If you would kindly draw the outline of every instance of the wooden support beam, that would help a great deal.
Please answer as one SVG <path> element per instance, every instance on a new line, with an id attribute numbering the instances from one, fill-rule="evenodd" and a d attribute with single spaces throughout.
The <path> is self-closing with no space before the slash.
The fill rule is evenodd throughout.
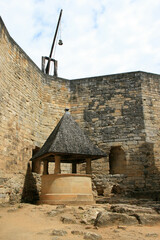
<path id="1" fill-rule="evenodd" d="M 91 160 L 92 159 L 88 158 L 86 160 L 86 174 L 91 174 L 92 173 L 91 164 Z"/>
<path id="2" fill-rule="evenodd" d="M 61 157 L 59 156 L 55 156 L 55 167 L 54 174 L 58 174 L 61 173 L 60 163 Z"/>
<path id="3" fill-rule="evenodd" d="M 41 174 L 41 161 L 39 160 L 36 160 L 32 161 L 32 172 L 34 172 L 38 174 Z"/>

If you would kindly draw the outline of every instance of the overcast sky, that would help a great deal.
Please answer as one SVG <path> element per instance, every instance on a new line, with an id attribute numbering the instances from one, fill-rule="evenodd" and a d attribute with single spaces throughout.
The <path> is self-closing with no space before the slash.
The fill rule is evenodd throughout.
<path id="1" fill-rule="evenodd" d="M 58 60 L 58 76 L 71 79 L 104 75 L 141 70 L 160 74 L 160 0 L 0 0 L 0 14 L 11 36 L 39 67 L 41 67 L 41 56 L 45 56 L 49 55 L 50 50 L 60 10 L 63 9 L 63 11 L 60 34 L 64 44 L 61 46 L 57 45 L 56 50 L 53 57 Z"/>

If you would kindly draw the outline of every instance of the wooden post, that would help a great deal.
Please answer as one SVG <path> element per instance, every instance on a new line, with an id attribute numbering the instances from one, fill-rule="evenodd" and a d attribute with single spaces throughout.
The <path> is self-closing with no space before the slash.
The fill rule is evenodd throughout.
<path id="1" fill-rule="evenodd" d="M 48 173 L 48 161 L 44 161 L 43 164 L 43 175 L 47 175 Z"/>
<path id="2" fill-rule="evenodd" d="M 58 63 L 55 59 L 54 62 L 54 76 L 57 77 L 58 75 L 58 69 L 57 71 L 58 67 Z"/>
<path id="3" fill-rule="evenodd" d="M 32 161 L 32 172 L 34 172 L 38 174 L 41 174 L 41 161 L 39 160 L 36 160 Z"/>
<path id="4" fill-rule="evenodd" d="M 78 163 L 74 162 L 72 164 L 72 173 L 77 173 L 77 164 Z"/>
<path id="5" fill-rule="evenodd" d="M 55 167 L 54 174 L 62 173 L 61 172 L 60 163 L 61 157 L 59 156 L 55 156 Z"/>
<path id="6" fill-rule="evenodd" d="M 92 173 L 91 166 L 91 160 L 92 159 L 88 158 L 86 160 L 86 174 L 91 174 Z"/>
<path id="7" fill-rule="evenodd" d="M 45 73 L 45 57 L 42 57 L 42 72 Z"/>

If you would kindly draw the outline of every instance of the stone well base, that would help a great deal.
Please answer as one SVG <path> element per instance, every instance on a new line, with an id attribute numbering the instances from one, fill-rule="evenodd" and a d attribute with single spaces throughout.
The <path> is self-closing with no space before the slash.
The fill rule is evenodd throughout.
<path id="1" fill-rule="evenodd" d="M 42 178 L 42 185 L 41 190 L 40 203 L 49 204 L 93 204 L 94 202 L 92 191 L 91 175 L 67 174 L 51 174 L 49 175 L 43 175 Z"/>

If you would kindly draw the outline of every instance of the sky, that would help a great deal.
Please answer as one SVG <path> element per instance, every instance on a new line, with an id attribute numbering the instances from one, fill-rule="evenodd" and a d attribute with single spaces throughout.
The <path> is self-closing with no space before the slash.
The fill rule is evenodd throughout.
<path id="1" fill-rule="evenodd" d="M 0 14 L 11 36 L 17 43 L 37 65 L 41 69 L 41 57 L 49 55 L 57 23 L 61 8 L 63 11 L 62 18 L 57 40 L 61 38 L 64 41 L 62 47 L 57 44 L 52 57 L 58 61 L 58 76 L 63 78 L 72 79 L 122 73 L 122 72 L 143 71 L 160 74 L 160 0 L 22 0 L 0 0 Z"/>

